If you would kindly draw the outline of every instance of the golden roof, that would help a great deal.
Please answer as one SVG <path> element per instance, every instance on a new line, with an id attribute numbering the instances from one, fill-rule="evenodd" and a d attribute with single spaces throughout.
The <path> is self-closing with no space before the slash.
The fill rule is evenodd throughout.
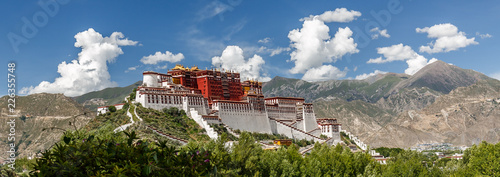
<path id="1" fill-rule="evenodd" d="M 200 70 L 197 66 L 193 66 L 192 68 L 191 66 L 191 71 L 199 71 Z"/>
<path id="2" fill-rule="evenodd" d="M 176 66 L 171 70 L 186 70 L 186 68 L 184 68 L 184 66 L 180 64 L 176 64 Z"/>
<path id="3" fill-rule="evenodd" d="M 172 69 L 172 70 L 176 70 L 191 71 L 200 71 L 200 69 L 196 66 L 190 67 L 192 68 L 186 67 L 184 67 L 184 66 L 180 64 L 175 64 L 177 65 L 173 68 Z"/>

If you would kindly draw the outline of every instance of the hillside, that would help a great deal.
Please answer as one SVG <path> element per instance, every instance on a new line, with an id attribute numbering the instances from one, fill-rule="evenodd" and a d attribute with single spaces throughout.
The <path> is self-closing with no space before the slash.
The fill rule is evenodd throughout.
<path id="1" fill-rule="evenodd" d="M 67 97 L 62 94 L 55 94 L 41 93 L 39 94 L 34 94 L 26 96 L 20 96 L 16 97 L 16 110 L 18 115 L 48 116 L 70 116 L 82 114 L 88 110 L 70 98 Z M 7 102 L 8 96 L 3 96 L 5 97 L 0 98 L 0 105 L 2 109 L 2 116 L 6 116 L 7 110 Z"/>
<path id="2" fill-rule="evenodd" d="M 60 141 L 63 134 L 66 130 L 76 130 L 81 128 L 86 133 L 94 133 L 106 136 L 125 136 L 122 134 L 114 134 L 113 130 L 119 126 L 131 122 L 127 114 L 128 103 L 125 108 L 112 113 L 96 116 L 94 111 L 90 111 L 72 99 L 61 94 L 53 94 L 41 93 L 24 96 L 20 96 L 16 98 L 16 105 L 18 116 L 15 120 L 16 139 L 15 142 L 18 157 L 32 156 L 51 148 L 55 143 Z M 155 141 L 160 140 L 166 141 L 172 145 L 178 144 L 153 132 L 148 126 L 154 127 L 166 134 L 181 138 L 188 140 L 195 139 L 209 139 L 195 121 L 187 117 L 183 111 L 175 112 L 175 115 L 170 115 L 161 111 L 140 107 L 137 109 L 138 115 L 144 118 L 144 122 L 136 123 L 132 125 L 130 129 L 135 131 L 141 139 L 147 139 Z M 8 138 L 6 133 L 0 133 L 0 148 L 8 149 L 9 143 Z M 0 124 L 0 132 L 9 132 L 10 128 L 9 124 Z M 8 122 L 11 118 L 6 114 L 2 114 L 0 118 L 2 122 Z M 0 153 L 0 161 L 7 157 L 6 150 Z M 5 104 L 2 113 L 7 113 Z M 8 98 L 4 97 L 1 100 Z"/>
<path id="3" fill-rule="evenodd" d="M 65 130 L 71 130 L 82 127 L 88 123 L 95 115 L 94 111 L 89 111 L 70 98 L 67 97 L 62 94 L 53 94 L 41 93 L 24 96 L 20 96 L 16 97 L 16 109 L 17 113 L 20 117 L 16 118 L 15 122 L 16 138 L 16 145 L 18 156 L 25 156 L 45 150 L 52 146 L 56 142 L 58 141 Z M 0 98 L 2 105 L 2 114 L 0 118 L 2 122 L 8 122 L 10 118 L 6 114 L 6 102 L 7 96 Z M 9 141 L 7 141 L 7 133 L 0 133 L 0 148 L 7 149 Z M 8 124 L 2 123 L 0 126 L 0 132 L 9 132 L 10 128 Z M 0 154 L 1 158 L 8 157 L 3 150 Z"/>
<path id="4" fill-rule="evenodd" d="M 378 131 L 365 140 L 374 147 L 382 146 L 397 147 L 408 147 L 413 146 L 419 143 L 446 142 L 458 145 L 470 145 L 481 141 L 496 142 L 500 141 L 500 125 L 497 120 L 500 116 L 500 81 L 491 79 L 492 80 L 482 80 L 470 86 L 457 88 L 446 95 L 441 96 L 432 104 L 421 110 L 411 110 L 401 114 L 391 123 Z"/>
<path id="5" fill-rule="evenodd" d="M 142 81 L 137 81 L 135 83 L 125 87 L 117 87 L 102 89 L 104 90 L 90 92 L 80 96 L 72 98 L 74 99 L 74 100 L 83 105 L 91 110 L 96 110 L 96 108 L 102 106 L 107 105 L 111 105 L 121 103 L 124 99 L 127 96 L 131 93 L 134 88 L 136 88 L 142 84 Z"/>
<path id="6" fill-rule="evenodd" d="M 333 100 L 331 101 L 319 101 L 314 103 L 314 107 L 317 118 L 337 118 L 342 125 L 342 129 L 346 129 L 358 136 L 363 137 L 372 135 L 373 130 L 378 130 L 382 128 L 382 126 L 392 121 L 393 117 L 391 112 L 383 109 L 378 108 L 376 105 L 372 104 L 359 100 L 349 102 L 344 100 Z"/>

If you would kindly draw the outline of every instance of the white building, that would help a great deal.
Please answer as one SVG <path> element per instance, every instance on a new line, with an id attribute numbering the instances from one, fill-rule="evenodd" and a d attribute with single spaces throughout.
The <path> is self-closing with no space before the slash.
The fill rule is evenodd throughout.
<path id="1" fill-rule="evenodd" d="M 97 115 L 106 114 L 108 111 L 109 113 L 109 106 L 101 106 L 103 107 L 98 107 L 97 110 Z M 120 110 L 124 108 L 122 107 L 126 104 L 124 103 L 120 103 L 122 104 L 118 104 L 112 105 L 117 109 L 115 110 Z"/>

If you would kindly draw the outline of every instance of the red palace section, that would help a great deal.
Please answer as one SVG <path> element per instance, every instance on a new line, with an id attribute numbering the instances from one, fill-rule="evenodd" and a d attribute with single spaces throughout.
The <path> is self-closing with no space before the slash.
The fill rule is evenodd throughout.
<path id="1" fill-rule="evenodd" d="M 177 65 L 167 73 L 172 76 L 172 82 L 183 86 L 188 88 L 200 90 L 203 96 L 209 100 L 207 101 L 211 104 L 215 100 L 220 100 L 241 101 L 244 93 L 245 88 L 242 88 L 242 84 L 240 80 L 240 74 L 235 72 L 230 71 L 222 72 L 218 70 L 200 70 L 195 66 L 191 68 L 185 67 L 181 65 Z M 253 87 L 255 85 L 245 82 L 249 87 Z M 247 90 L 251 90 L 248 87 Z"/>

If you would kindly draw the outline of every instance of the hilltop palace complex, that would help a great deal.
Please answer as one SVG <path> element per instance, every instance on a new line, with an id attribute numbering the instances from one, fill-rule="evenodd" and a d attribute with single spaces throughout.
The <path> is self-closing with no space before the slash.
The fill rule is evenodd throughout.
<path id="1" fill-rule="evenodd" d="M 325 135 L 332 141 L 340 142 L 339 134 L 341 126 L 334 118 L 317 119 L 314 112 L 312 103 L 305 103 L 305 98 L 287 97 L 275 97 L 265 98 L 262 92 L 262 83 L 254 80 L 240 81 L 240 74 L 236 72 L 215 70 L 200 70 L 195 66 L 191 68 L 177 65 L 165 74 L 149 71 L 143 72 L 143 85 L 138 87 L 135 100 L 147 108 L 152 108 L 158 110 L 174 107 L 185 110 L 189 117 L 205 124 L 225 124 L 231 128 L 245 131 L 265 133 L 282 134 L 295 139 L 304 139 L 324 142 L 319 135 Z"/>

